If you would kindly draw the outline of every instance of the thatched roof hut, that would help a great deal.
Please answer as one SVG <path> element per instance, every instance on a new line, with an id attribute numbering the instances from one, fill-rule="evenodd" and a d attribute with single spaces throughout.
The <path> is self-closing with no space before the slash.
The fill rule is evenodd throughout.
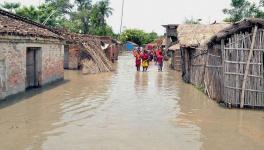
<path id="1" fill-rule="evenodd" d="M 203 85 L 203 78 L 204 70 L 203 68 L 205 64 L 206 45 L 211 38 L 218 32 L 224 28 L 228 26 L 228 24 L 224 23 L 219 23 L 215 24 L 208 25 L 198 24 L 189 24 L 179 25 L 177 29 L 177 38 L 178 40 L 175 46 L 169 48 L 169 49 L 174 50 L 174 55 L 172 60 L 172 64 L 176 64 L 173 66 L 176 66 L 176 70 L 182 71 L 183 80 L 187 82 L 187 83 L 191 83 L 199 87 Z"/>

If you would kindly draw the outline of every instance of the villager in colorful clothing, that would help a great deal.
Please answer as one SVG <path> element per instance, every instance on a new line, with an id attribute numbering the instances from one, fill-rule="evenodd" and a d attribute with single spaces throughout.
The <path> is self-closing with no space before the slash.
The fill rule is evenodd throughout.
<path id="1" fill-rule="evenodd" d="M 136 65 L 135 65 L 137 69 L 137 71 L 140 71 L 141 63 L 141 53 L 139 49 L 138 50 L 134 50 L 133 54 L 134 52 L 135 62 Z"/>
<path id="2" fill-rule="evenodd" d="M 161 50 L 157 58 L 158 67 L 158 71 L 162 71 L 163 67 L 163 63 L 164 59 L 163 61 L 164 58 L 162 53 Z"/>
<path id="3" fill-rule="evenodd" d="M 153 52 L 151 49 L 149 52 L 149 61 L 152 61 L 154 57 Z"/>
<path id="4" fill-rule="evenodd" d="M 142 62 L 143 72 L 146 72 L 148 70 L 149 62 L 149 56 L 147 51 L 145 50 L 142 56 Z"/>
<path id="5" fill-rule="evenodd" d="M 158 47 L 155 52 L 156 58 L 155 64 L 157 65 L 158 64 L 157 59 L 160 54 L 161 51 Z"/>
<path id="6" fill-rule="evenodd" d="M 155 50 L 153 54 L 154 54 L 154 60 L 156 66 L 157 64 L 157 55 Z"/>

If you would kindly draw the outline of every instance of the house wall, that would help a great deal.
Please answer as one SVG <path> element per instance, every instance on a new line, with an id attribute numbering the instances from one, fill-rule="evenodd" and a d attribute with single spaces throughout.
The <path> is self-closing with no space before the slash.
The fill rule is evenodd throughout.
<path id="1" fill-rule="evenodd" d="M 26 57 L 27 47 L 41 47 L 41 73 L 39 81 L 40 81 L 40 85 L 44 85 L 64 78 L 63 60 L 64 54 L 64 47 L 62 43 L 58 40 L 39 39 L 33 38 L 26 38 L 7 36 L 2 36 L 0 39 L 0 52 L 2 59 L 4 63 L 5 72 L 1 74 L 3 80 L 0 88 L 0 100 L 7 96 L 19 93 L 25 91 L 26 87 Z"/>
<path id="2" fill-rule="evenodd" d="M 206 61 L 206 51 L 202 50 L 197 48 L 190 51 L 191 59 L 190 77 L 190 82 L 194 85 L 200 88 L 204 88 L 204 76 Z"/>
<path id="3" fill-rule="evenodd" d="M 108 48 L 105 50 L 105 54 L 108 59 L 108 60 L 113 61 L 118 60 L 119 50 L 119 49 L 118 45 L 112 44 L 114 45 L 112 45 Z"/>
<path id="4" fill-rule="evenodd" d="M 69 65 L 69 69 L 76 70 L 74 69 L 78 69 L 80 61 L 80 48 L 79 44 L 70 44 L 69 47 L 69 60 L 68 58 L 69 62 L 68 65 Z"/>
<path id="5" fill-rule="evenodd" d="M 207 94 L 210 98 L 215 100 L 219 102 L 220 101 L 222 100 L 223 90 L 223 78 L 222 69 L 223 71 L 222 64 L 222 58 L 221 45 L 219 44 L 217 44 L 213 46 L 208 48 L 207 59 L 206 65 L 205 72 L 204 80 Z"/>
<path id="6" fill-rule="evenodd" d="M 223 100 L 226 104 L 242 108 L 246 106 L 249 107 L 264 107 L 264 67 L 263 69 L 264 61 L 264 44 L 264 34 L 262 27 L 259 30 L 248 32 L 241 31 L 240 33 L 234 34 L 227 38 L 222 40 L 223 60 L 223 84 L 224 89 L 223 96 Z M 255 33 L 255 42 L 252 48 L 252 38 Z M 250 55 L 250 50 L 252 53 L 250 60 L 248 60 Z M 247 77 L 245 81 L 245 76 Z"/>
<path id="7" fill-rule="evenodd" d="M 177 71 L 181 71 L 182 69 L 182 64 L 181 53 L 180 49 L 175 49 L 177 50 L 173 50 L 169 51 L 171 52 L 171 68 Z"/>
<path id="8" fill-rule="evenodd" d="M 181 51 L 182 65 L 182 76 L 183 80 L 187 83 L 191 83 L 190 75 L 191 73 L 191 53 L 192 53 L 191 51 L 192 49 L 181 47 Z"/>
<path id="9" fill-rule="evenodd" d="M 172 56 L 171 57 L 171 68 L 175 70 L 176 69 L 175 62 L 175 51 L 171 51 Z"/>
<path id="10" fill-rule="evenodd" d="M 5 96 L 5 92 L 4 92 L 6 88 L 6 71 L 5 60 L 3 56 L 0 56 L 0 99 L 3 99 Z"/>
<path id="11" fill-rule="evenodd" d="M 177 71 L 181 71 L 182 70 L 182 66 L 181 53 L 180 49 L 176 49 L 174 52 L 174 69 Z"/>

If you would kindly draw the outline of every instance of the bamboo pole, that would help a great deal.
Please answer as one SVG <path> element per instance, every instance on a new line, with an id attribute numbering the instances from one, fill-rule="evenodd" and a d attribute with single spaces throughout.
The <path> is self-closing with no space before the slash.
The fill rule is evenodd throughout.
<path id="1" fill-rule="evenodd" d="M 225 69 L 225 65 L 224 60 L 226 59 L 225 56 L 225 43 L 223 39 L 221 41 L 221 46 L 220 46 L 222 57 L 222 63 L 221 61 L 222 65 L 222 70 L 221 71 L 223 72 L 221 72 L 223 84 L 222 86 L 223 90 L 221 94 L 222 94 L 221 98 L 223 99 L 221 100 L 227 101 L 225 94 L 225 87 L 223 87 L 227 84 L 225 83 L 226 77 L 224 73 L 226 70 Z"/>
<path id="2" fill-rule="evenodd" d="M 255 44 L 256 36 L 258 28 L 259 27 L 255 26 L 254 29 L 253 37 L 252 40 L 250 52 L 248 58 L 246 67 L 245 72 L 245 73 L 242 85 L 242 90 L 240 102 L 240 108 L 244 108 L 244 103 L 245 93 L 246 83 L 249 71 L 250 63 L 253 53 L 253 51 Z"/>

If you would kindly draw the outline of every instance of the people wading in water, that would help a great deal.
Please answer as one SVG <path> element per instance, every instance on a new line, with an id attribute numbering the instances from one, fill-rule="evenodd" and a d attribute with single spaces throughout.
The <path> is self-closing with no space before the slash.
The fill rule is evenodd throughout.
<path id="1" fill-rule="evenodd" d="M 149 62 L 149 56 L 147 51 L 145 49 L 144 52 L 142 56 L 142 62 L 143 72 L 146 72 L 148 70 Z"/>
<path id="2" fill-rule="evenodd" d="M 158 56 L 157 59 L 158 67 L 158 71 L 162 71 L 163 67 L 163 60 L 164 58 L 162 52 L 160 51 Z"/>
<path id="3" fill-rule="evenodd" d="M 140 71 L 141 63 L 141 53 L 139 48 L 138 50 L 134 50 L 133 52 L 135 57 L 135 63 L 136 65 L 135 64 L 137 71 Z"/>

